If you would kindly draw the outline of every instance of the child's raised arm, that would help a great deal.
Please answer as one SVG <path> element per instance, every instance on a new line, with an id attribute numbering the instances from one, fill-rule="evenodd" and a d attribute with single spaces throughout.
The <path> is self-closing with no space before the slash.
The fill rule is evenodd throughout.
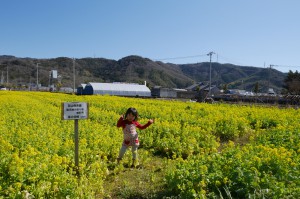
<path id="1" fill-rule="evenodd" d="M 149 122 L 151 124 L 153 124 L 155 121 L 155 119 L 149 119 L 148 123 Z"/>
<path id="2" fill-rule="evenodd" d="M 124 120 L 124 119 L 123 115 L 121 115 L 117 123 L 117 127 L 119 127 L 123 126 Z"/>

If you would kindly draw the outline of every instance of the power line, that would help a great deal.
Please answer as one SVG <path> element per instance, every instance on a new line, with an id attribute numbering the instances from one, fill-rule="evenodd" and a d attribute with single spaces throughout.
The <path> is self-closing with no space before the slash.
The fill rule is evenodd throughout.
<path id="1" fill-rule="evenodd" d="M 207 54 L 203 54 L 201 55 L 196 55 L 188 56 L 174 57 L 167 58 L 153 59 L 156 61 L 163 61 L 167 60 L 182 59 L 186 59 L 191 58 L 202 57 L 207 56 Z"/>
<path id="2" fill-rule="evenodd" d="M 271 66 L 280 67 L 290 67 L 294 68 L 299 67 L 300 69 L 300 66 L 296 66 L 288 65 L 273 65 Z"/>
<path id="3" fill-rule="evenodd" d="M 246 66 L 246 64 L 241 63 L 231 59 L 225 57 L 222 55 L 218 54 L 217 53 L 218 57 L 222 57 L 220 58 L 232 64 L 235 64 L 242 65 Z"/>
<path id="4" fill-rule="evenodd" d="M 183 59 L 194 58 L 201 57 L 205 57 L 208 55 L 206 54 L 203 54 L 199 55 L 195 55 L 187 56 L 183 56 L 173 57 L 165 58 L 153 59 L 156 61 L 163 61 L 168 60 Z M 215 53 L 217 56 L 217 63 L 219 59 L 219 57 L 224 60 L 229 62 L 229 63 L 241 65 L 246 65 L 241 63 L 240 63 L 236 61 L 234 61 L 231 59 L 229 59 L 217 53 Z"/>
<path id="5" fill-rule="evenodd" d="M 222 63 L 227 62 L 228 64 L 232 64 L 242 66 L 250 66 L 255 67 L 262 68 L 261 66 L 257 66 L 246 64 L 240 62 L 223 56 L 218 53 L 216 53 L 217 57 L 216 60 L 217 58 L 216 62 Z M 154 61 L 162 61 L 171 60 L 186 59 L 193 58 L 204 57 L 208 55 L 206 54 L 201 54 L 197 55 L 185 56 L 181 56 L 165 58 L 154 59 Z M 273 65 L 274 67 L 279 68 L 300 68 L 300 66 L 288 65 L 281 65 L 277 64 L 279 65 Z M 220 57 L 221 61 L 219 61 L 219 59 Z M 222 61 L 223 60 L 225 61 Z"/>

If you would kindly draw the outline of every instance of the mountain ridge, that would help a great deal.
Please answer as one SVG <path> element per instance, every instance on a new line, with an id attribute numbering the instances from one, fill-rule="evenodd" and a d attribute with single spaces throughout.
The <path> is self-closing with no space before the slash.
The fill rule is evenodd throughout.
<path id="1" fill-rule="evenodd" d="M 196 82 L 209 82 L 210 70 L 210 63 L 206 62 L 187 64 L 181 64 L 165 63 L 158 61 L 153 61 L 150 59 L 135 55 L 131 55 L 117 60 L 102 58 L 82 58 L 73 60 L 72 58 L 64 57 L 51 58 L 47 59 L 25 58 L 20 58 L 9 55 L 0 55 L 0 70 L 2 73 L 2 81 L 7 83 L 6 76 L 8 71 L 8 82 L 13 85 L 22 85 L 36 82 L 38 72 L 39 82 L 44 86 L 49 86 L 49 71 L 53 70 L 57 70 L 60 76 L 59 80 L 64 87 L 73 87 L 74 83 L 74 65 L 75 67 L 76 86 L 82 83 L 95 82 L 129 82 L 143 84 L 146 80 L 148 87 L 159 86 L 173 88 L 185 88 Z M 211 64 L 211 78 L 212 84 L 221 88 L 225 86 L 229 88 L 235 88 L 248 90 L 252 90 L 257 82 L 260 86 L 261 93 L 266 91 L 268 87 L 273 88 L 279 93 L 284 85 L 284 79 L 287 74 L 270 68 L 260 68 L 249 66 L 241 66 L 230 64 L 224 64 L 213 62 Z"/>

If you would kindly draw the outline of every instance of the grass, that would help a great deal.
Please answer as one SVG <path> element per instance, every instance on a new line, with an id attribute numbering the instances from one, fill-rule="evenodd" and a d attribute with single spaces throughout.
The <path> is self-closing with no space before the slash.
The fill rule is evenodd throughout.
<path id="1" fill-rule="evenodd" d="M 125 199 L 147 199 L 170 198 L 172 194 L 170 191 L 166 190 L 166 184 L 164 180 L 165 175 L 167 166 L 170 166 L 170 162 L 165 158 L 151 155 L 146 151 L 140 148 L 139 153 L 139 159 L 140 163 L 139 167 L 135 168 L 130 167 L 131 163 L 130 156 L 131 155 L 128 151 L 123 160 L 120 164 L 112 163 L 110 167 L 110 174 L 106 180 L 104 184 L 104 198 Z"/>
<path id="2" fill-rule="evenodd" d="M 127 151 L 121 163 L 111 162 L 109 166 L 110 174 L 105 181 L 104 186 L 104 194 L 100 198 L 111 199 L 109 198 L 118 199 L 174 199 L 178 198 L 172 191 L 168 189 L 166 185 L 165 178 L 167 168 L 174 167 L 173 161 L 164 157 L 157 155 L 150 154 L 147 150 L 143 149 L 138 150 L 140 166 L 136 168 L 131 168 L 132 163 L 130 150 Z M 241 145 L 243 145 L 249 142 L 249 135 L 247 134 L 234 141 Z M 222 152 L 222 143 L 219 149 Z"/>

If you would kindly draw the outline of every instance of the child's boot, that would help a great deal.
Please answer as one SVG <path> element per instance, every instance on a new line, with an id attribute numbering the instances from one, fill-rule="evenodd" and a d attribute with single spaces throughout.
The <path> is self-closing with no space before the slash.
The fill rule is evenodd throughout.
<path id="1" fill-rule="evenodd" d="M 138 160 L 136 159 L 132 159 L 132 163 L 131 168 L 136 168 L 139 164 Z"/>
<path id="2" fill-rule="evenodd" d="M 117 158 L 117 163 L 119 164 L 121 162 L 122 158 Z"/>

